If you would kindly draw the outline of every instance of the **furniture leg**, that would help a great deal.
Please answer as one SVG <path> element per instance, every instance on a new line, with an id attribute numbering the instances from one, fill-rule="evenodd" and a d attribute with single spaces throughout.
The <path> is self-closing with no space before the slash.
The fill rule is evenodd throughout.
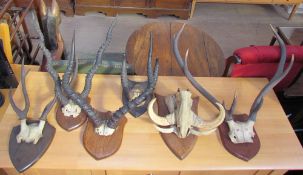
<path id="1" fill-rule="evenodd" d="M 273 46 L 276 41 L 276 37 L 274 35 L 271 40 L 269 45 L 272 46 Z"/>
<path id="2" fill-rule="evenodd" d="M 192 18 L 194 13 L 196 2 L 196 0 L 193 0 L 192 3 L 191 11 L 190 18 Z"/>
<path id="3" fill-rule="evenodd" d="M 300 4 L 297 4 L 293 5 L 293 8 L 289 16 L 288 20 L 290 20 L 296 12 Z"/>

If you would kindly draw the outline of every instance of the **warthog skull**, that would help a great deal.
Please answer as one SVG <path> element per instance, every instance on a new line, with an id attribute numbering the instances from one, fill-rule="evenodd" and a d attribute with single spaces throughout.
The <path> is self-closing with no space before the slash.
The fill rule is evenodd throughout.
<path id="1" fill-rule="evenodd" d="M 189 134 L 200 135 L 206 135 L 211 133 L 216 130 L 217 127 L 223 122 L 225 115 L 225 111 L 222 105 L 218 103 L 219 108 L 221 113 L 212 121 L 204 121 L 192 111 L 192 107 L 193 101 L 191 97 L 193 95 L 189 91 L 185 90 L 181 90 L 174 95 L 165 97 L 165 102 L 168 109 L 170 113 L 164 117 L 159 116 L 154 112 L 153 107 L 154 103 L 157 99 L 153 99 L 149 105 L 148 110 L 149 115 L 152 121 L 156 124 L 156 128 L 163 133 L 175 133 L 178 137 L 182 138 L 186 138 Z"/>

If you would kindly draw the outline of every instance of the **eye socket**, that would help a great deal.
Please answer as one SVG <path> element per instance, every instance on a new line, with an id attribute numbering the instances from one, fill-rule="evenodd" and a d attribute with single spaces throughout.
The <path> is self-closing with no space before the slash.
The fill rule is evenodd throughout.
<path id="1" fill-rule="evenodd" d="M 235 137 L 234 135 L 234 139 L 237 139 L 236 135 Z"/>

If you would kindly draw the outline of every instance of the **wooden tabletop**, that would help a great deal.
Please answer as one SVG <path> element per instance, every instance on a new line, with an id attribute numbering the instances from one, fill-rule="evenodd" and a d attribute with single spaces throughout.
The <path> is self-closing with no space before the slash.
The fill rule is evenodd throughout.
<path id="1" fill-rule="evenodd" d="M 182 23 L 170 22 L 159 22 L 155 23 L 149 23 L 134 32 L 129 38 L 126 47 L 126 58 L 129 64 L 133 65 L 137 75 L 146 75 L 146 69 L 147 57 L 149 49 L 149 42 L 150 32 L 153 32 L 153 63 L 156 57 L 160 59 L 160 68 L 159 75 L 163 75 L 167 76 L 174 75 L 174 76 L 183 75 L 183 73 L 176 61 L 172 48 L 173 44 L 172 40 L 175 34 L 180 30 Z M 187 24 L 183 32 L 180 37 L 179 46 L 180 53 L 184 58 L 185 52 L 189 47 L 189 54 L 188 61 L 190 70 L 194 76 L 221 76 L 223 73 L 224 65 L 225 63 L 222 50 L 213 38 L 201 30 Z"/>
<path id="2" fill-rule="evenodd" d="M 271 91 L 264 99 L 263 108 L 259 111 L 257 121 L 255 127 L 261 140 L 261 148 L 259 153 L 253 159 L 248 162 L 243 161 L 233 156 L 226 151 L 220 141 L 218 131 L 208 136 L 199 136 L 198 140 L 194 148 L 187 158 L 181 161 L 173 155 L 163 141 L 158 132 L 153 125 L 147 114 L 139 118 L 134 118 L 127 114 L 128 121 L 125 127 L 123 140 L 119 151 L 115 154 L 103 160 L 97 161 L 86 152 L 81 142 L 81 137 L 84 127 L 75 130 L 71 132 L 67 132 L 59 127 L 55 120 L 55 109 L 52 109 L 48 117 L 48 121 L 56 128 L 56 134 L 52 143 L 45 154 L 33 167 L 41 169 L 91 169 L 95 170 L 99 169 L 114 170 L 165 170 L 169 171 L 204 170 L 244 170 L 267 169 L 303 169 L 303 153 L 302 148 L 298 140 L 273 91 Z M 230 105 L 235 89 L 238 93 L 238 107 L 235 112 L 248 112 L 253 101 L 259 90 L 263 87 L 267 80 L 254 78 L 249 79 L 237 78 L 214 78 L 205 77 L 196 79 L 201 83 L 222 102 L 223 98 L 227 105 Z M 122 105 L 121 98 L 121 92 L 120 77 L 113 75 L 95 75 L 92 85 L 93 85 L 90 95 L 92 105 L 99 110 L 115 110 Z M 47 73 L 37 72 L 30 72 L 26 80 L 31 104 L 29 115 L 37 117 L 42 111 L 45 105 L 51 100 L 53 93 L 53 86 L 51 86 L 51 79 Z M 15 113 L 10 106 L 9 106 L 0 124 L 0 131 L 1 135 L 0 144 L 0 167 L 8 168 L 12 166 L 8 152 L 8 145 L 9 137 L 12 127 L 19 124 Z M 189 89 L 196 95 L 201 96 L 190 84 L 184 77 L 160 76 L 156 88 L 157 93 L 165 95 L 176 92 L 177 88 Z M 204 118 L 210 118 L 217 116 L 217 111 L 206 99 L 201 97 L 198 109 L 198 114 Z M 18 105 L 22 106 L 24 104 L 20 86 L 16 90 L 14 97 Z M 77 91 L 83 85 L 85 75 L 79 75 Z M 137 80 L 141 80 L 146 77 L 131 77 Z"/>

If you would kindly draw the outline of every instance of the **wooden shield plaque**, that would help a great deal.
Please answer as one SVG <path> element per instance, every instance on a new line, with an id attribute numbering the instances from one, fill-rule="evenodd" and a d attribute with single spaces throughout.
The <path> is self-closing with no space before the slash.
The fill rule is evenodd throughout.
<path id="1" fill-rule="evenodd" d="M 221 141 L 225 149 L 230 153 L 236 157 L 246 161 L 248 161 L 251 159 L 259 152 L 260 148 L 260 141 L 257 133 L 254 128 L 255 135 L 253 139 L 253 143 L 242 143 L 236 144 L 231 141 L 228 134 L 229 132 L 229 128 L 227 123 L 225 122 L 223 122 L 218 128 L 220 129 L 219 130 Z M 237 115 L 233 115 L 233 119 L 236 121 L 244 122 L 248 120 L 248 115 L 244 114 L 241 114 Z"/>
<path id="2" fill-rule="evenodd" d="M 173 153 L 177 157 L 181 160 L 183 160 L 192 150 L 197 140 L 197 136 L 191 134 L 189 135 L 185 138 L 180 138 L 174 133 L 168 133 L 170 134 L 160 132 L 160 134 L 165 143 L 168 147 Z M 155 94 L 155 95 L 157 99 L 158 111 L 158 115 L 163 116 L 164 116 L 170 113 L 169 112 L 165 103 L 165 97 L 157 94 Z M 193 100 L 192 110 L 197 114 L 198 110 L 198 107 L 199 97 L 194 97 Z"/>
<path id="3" fill-rule="evenodd" d="M 55 134 L 56 129 L 52 126 L 46 121 L 45 126 L 43 130 L 43 137 L 39 139 L 38 143 L 37 144 L 21 142 L 22 143 L 17 143 L 17 141 L 16 136 L 19 134 L 20 130 L 20 125 L 17 126 L 13 128 L 10 136 L 9 145 L 9 155 L 13 165 L 16 169 L 20 173 L 31 167 L 33 165 L 41 158 L 46 151 L 50 145 L 52 141 Z M 39 123 L 39 121 L 29 121 L 26 123 Z"/>
<path id="4" fill-rule="evenodd" d="M 83 139 L 83 144 L 88 153 L 97 160 L 99 160 L 110 156 L 119 150 L 120 147 L 122 142 L 124 128 L 127 121 L 126 117 L 124 115 L 120 120 L 118 126 L 113 134 L 109 136 L 103 136 L 96 134 L 94 128 L 93 124 L 89 119 L 88 121 L 84 132 Z M 112 112 L 99 112 L 99 116 L 103 116 L 107 118 L 113 117 L 112 116 Z"/>
<path id="5" fill-rule="evenodd" d="M 62 106 L 59 102 L 58 104 L 56 114 L 56 120 L 60 127 L 67 131 L 71 131 L 81 126 L 86 122 L 87 118 L 87 117 L 86 113 L 82 110 L 81 109 L 81 113 L 76 117 L 75 118 L 71 116 L 68 117 L 63 114 L 61 109 L 62 107 Z"/>

